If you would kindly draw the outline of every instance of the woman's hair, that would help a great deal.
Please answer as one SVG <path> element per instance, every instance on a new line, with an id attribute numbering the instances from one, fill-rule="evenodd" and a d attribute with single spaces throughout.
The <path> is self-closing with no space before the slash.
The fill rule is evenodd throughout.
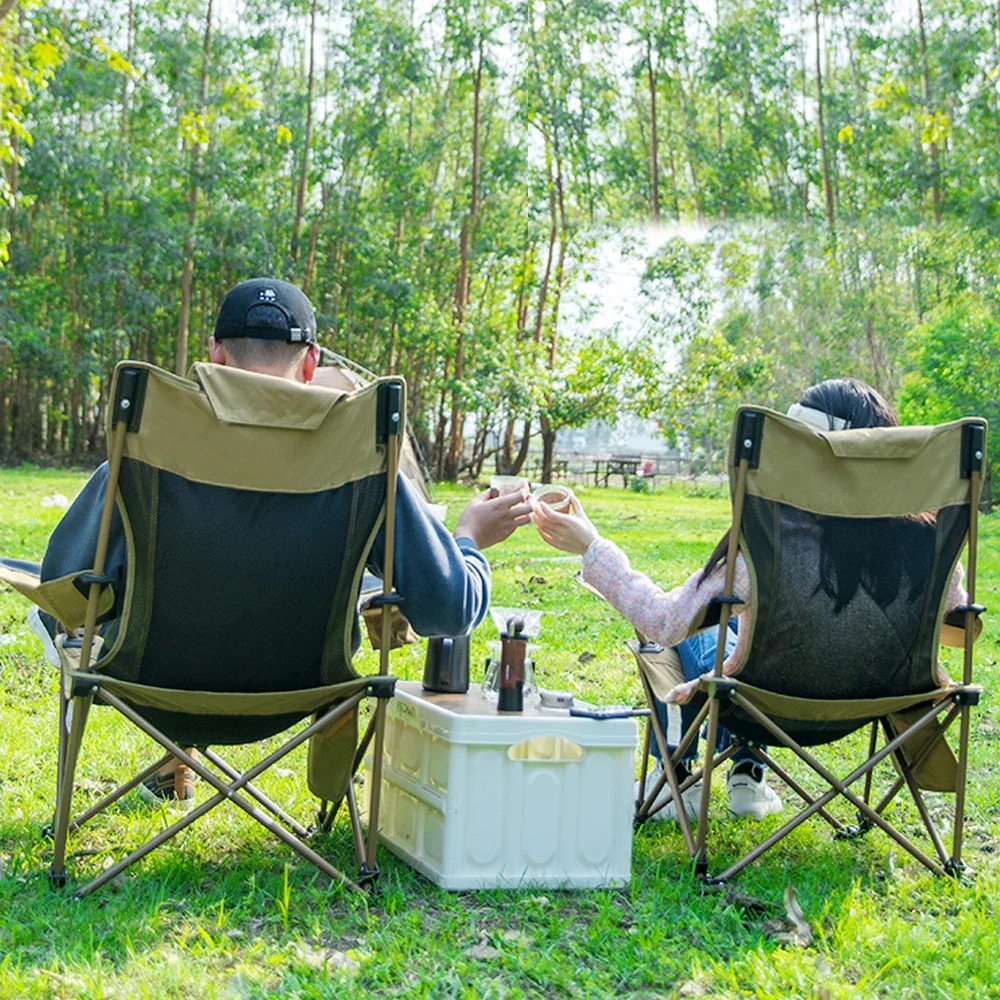
<path id="1" fill-rule="evenodd" d="M 803 406 L 815 409 L 846 422 L 844 429 L 849 429 L 899 426 L 899 420 L 891 406 L 878 391 L 863 381 L 853 378 L 839 378 L 825 381 L 812 386 L 806 390 L 799 402 Z"/>
<path id="2" fill-rule="evenodd" d="M 862 584 L 882 608 L 897 598 L 902 577 L 915 567 L 903 566 L 908 561 L 902 553 L 887 553 L 885 545 L 869 545 L 858 535 L 873 533 L 884 540 L 887 522 L 903 520 L 927 526 L 934 525 L 935 516 L 932 512 L 906 518 L 876 519 L 863 527 L 861 523 L 846 524 L 839 518 L 824 519 L 820 548 L 820 577 L 822 589 L 835 601 L 835 611 L 841 610 L 853 597 Z M 899 420 L 888 401 L 873 387 L 856 378 L 837 378 L 816 384 L 806 390 L 799 401 L 800 405 L 844 421 L 843 430 L 899 426 Z M 729 541 L 728 531 L 720 540 L 706 563 L 699 580 L 703 582 L 726 559 Z"/>

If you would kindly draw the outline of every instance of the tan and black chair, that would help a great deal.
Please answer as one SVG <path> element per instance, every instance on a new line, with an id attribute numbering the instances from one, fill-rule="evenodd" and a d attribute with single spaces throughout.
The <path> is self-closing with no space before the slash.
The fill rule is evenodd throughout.
<path id="1" fill-rule="evenodd" d="M 143 363 L 125 362 L 115 372 L 108 426 L 108 481 L 93 567 L 84 573 L 42 584 L 30 564 L 5 562 L 0 576 L 83 638 L 57 638 L 61 662 L 58 772 L 51 879 L 64 883 L 67 837 L 175 756 L 208 783 L 215 794 L 75 893 L 79 897 L 92 891 L 228 799 L 326 874 L 354 888 L 377 877 L 376 851 L 385 708 L 396 681 L 388 675 L 392 607 L 400 601 L 393 589 L 394 520 L 399 440 L 405 424 L 405 386 L 400 378 L 384 379 L 351 394 L 219 366 L 195 364 L 190 381 Z M 164 748 L 161 758 L 71 822 L 74 775 L 89 711 L 94 703 L 114 708 Z M 321 799 L 319 825 L 327 830 L 340 803 L 347 800 L 360 872 L 355 882 L 303 843 L 309 832 L 253 785 L 259 775 L 308 740 L 308 786 Z M 351 667 L 358 640 L 355 611 L 366 556 L 384 523 L 384 571 L 380 596 L 383 634 L 379 675 L 359 677 Z M 255 743 L 284 732 L 312 715 L 284 744 L 242 774 L 224 762 L 212 746 Z M 127 544 L 125 593 L 115 595 L 104 567 L 114 514 L 120 517 Z M 351 780 L 372 740 L 374 774 L 366 842 Z M 375 708 L 362 740 L 358 739 L 359 707 L 373 697 Z M 120 614 L 101 630 L 97 624 L 118 603 Z M 203 749 L 199 759 L 184 751 L 186 746 Z"/>
<path id="2" fill-rule="evenodd" d="M 811 816 L 820 815 L 842 837 L 856 836 L 876 826 L 937 875 L 961 873 L 970 718 L 982 690 L 973 683 L 973 644 L 984 608 L 975 603 L 977 516 L 986 440 L 986 423 L 973 417 L 936 427 L 885 428 L 826 432 L 768 409 L 746 405 L 736 415 L 731 445 L 733 522 L 729 535 L 724 595 L 732 595 L 737 550 L 747 562 L 753 595 L 748 652 L 737 675 L 723 676 L 724 636 L 736 597 L 726 596 L 703 609 L 691 632 L 717 624 L 721 635 L 713 674 L 702 677 L 696 697 L 700 712 L 671 755 L 657 712 L 651 712 L 645 750 L 655 738 L 669 767 L 637 808 L 637 824 L 651 816 L 660 794 L 669 803 L 701 779 L 703 785 L 696 833 L 681 808 L 677 818 L 697 874 L 708 877 L 707 828 L 712 774 L 718 765 L 744 745 L 802 800 L 803 808 L 744 857 L 724 869 L 713 881 L 729 880 Z M 639 637 L 631 645 L 650 707 L 683 679 L 677 655 Z M 868 726 L 867 757 L 841 778 L 808 748 L 833 743 Z M 930 856 L 888 821 L 885 810 L 905 786 L 911 795 L 930 842 Z M 713 748 L 720 723 L 734 734 L 734 743 L 722 753 L 706 752 L 704 767 L 680 782 L 674 768 L 707 719 L 707 748 Z M 936 828 L 922 791 L 953 792 L 955 812 L 950 852 Z M 828 786 L 814 796 L 763 747 L 787 748 Z M 967 542 L 967 603 L 943 619 L 952 573 Z M 938 644 L 962 645 L 965 655 L 961 682 L 950 682 L 938 670 Z M 888 757 L 896 767 L 893 779 L 877 801 L 873 796 L 873 769 Z M 827 808 L 840 797 L 856 812 L 856 822 L 844 823 Z M 956 719 L 960 720 L 957 760 L 944 737 Z"/>

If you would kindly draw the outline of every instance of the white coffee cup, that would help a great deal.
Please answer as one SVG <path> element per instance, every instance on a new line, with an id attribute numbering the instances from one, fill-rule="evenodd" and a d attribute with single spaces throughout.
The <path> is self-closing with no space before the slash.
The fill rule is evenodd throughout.
<path id="1" fill-rule="evenodd" d="M 504 496 L 519 492 L 527 488 L 529 484 L 524 477 L 505 475 L 495 475 L 490 478 L 490 488 L 495 492 L 497 496 Z"/>
<path id="2" fill-rule="evenodd" d="M 557 484 L 542 484 L 535 487 L 533 494 L 535 501 L 544 502 L 555 512 L 572 513 L 572 506 L 571 502 L 572 494 L 568 488 Z"/>

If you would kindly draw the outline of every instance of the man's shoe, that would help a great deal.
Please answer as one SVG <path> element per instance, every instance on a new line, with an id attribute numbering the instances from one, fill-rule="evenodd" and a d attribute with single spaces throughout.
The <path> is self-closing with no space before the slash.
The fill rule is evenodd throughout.
<path id="1" fill-rule="evenodd" d="M 654 802 L 648 819 L 669 822 L 677 822 L 678 816 L 674 800 L 667 801 L 671 794 L 669 784 L 665 783 L 663 789 Z M 698 816 L 702 785 L 700 781 L 681 793 L 683 805 L 689 819 L 694 822 Z M 655 758 L 647 771 L 645 788 L 651 791 L 655 786 L 663 773 L 663 766 L 661 761 Z M 645 795 L 640 781 L 636 781 L 634 788 L 634 802 L 645 801 Z M 678 779 L 681 783 L 687 776 L 686 770 L 679 771 Z"/>
<path id="2" fill-rule="evenodd" d="M 31 630 L 42 644 L 45 658 L 50 664 L 56 667 L 60 666 L 59 654 L 54 642 L 57 627 L 57 623 L 53 616 L 41 611 L 37 606 L 32 606 L 27 615 L 27 622 Z"/>
<path id="3" fill-rule="evenodd" d="M 188 767 L 184 767 L 183 786 L 183 796 L 178 798 L 176 790 L 176 781 L 175 772 L 155 774 L 138 786 L 139 794 L 144 801 L 156 805 L 166 806 L 185 812 L 191 809 L 194 804 L 195 793 L 194 788 L 195 776 Z"/>
<path id="4" fill-rule="evenodd" d="M 727 779 L 727 794 L 729 810 L 737 816 L 748 816 L 757 821 L 762 821 L 767 815 L 782 811 L 782 802 L 776 793 L 769 786 L 766 781 L 763 768 L 751 762 L 741 762 L 732 768 Z"/>

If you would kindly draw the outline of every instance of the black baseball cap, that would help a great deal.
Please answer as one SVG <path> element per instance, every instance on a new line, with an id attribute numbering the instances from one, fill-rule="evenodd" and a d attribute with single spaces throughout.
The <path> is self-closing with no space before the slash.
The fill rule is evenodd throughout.
<path id="1" fill-rule="evenodd" d="M 223 301 L 215 325 L 214 335 L 217 340 L 233 338 L 251 338 L 310 344 L 316 342 L 316 324 L 314 311 L 306 295 L 298 288 L 287 282 L 271 278 L 256 278 L 242 282 L 230 290 Z"/>

